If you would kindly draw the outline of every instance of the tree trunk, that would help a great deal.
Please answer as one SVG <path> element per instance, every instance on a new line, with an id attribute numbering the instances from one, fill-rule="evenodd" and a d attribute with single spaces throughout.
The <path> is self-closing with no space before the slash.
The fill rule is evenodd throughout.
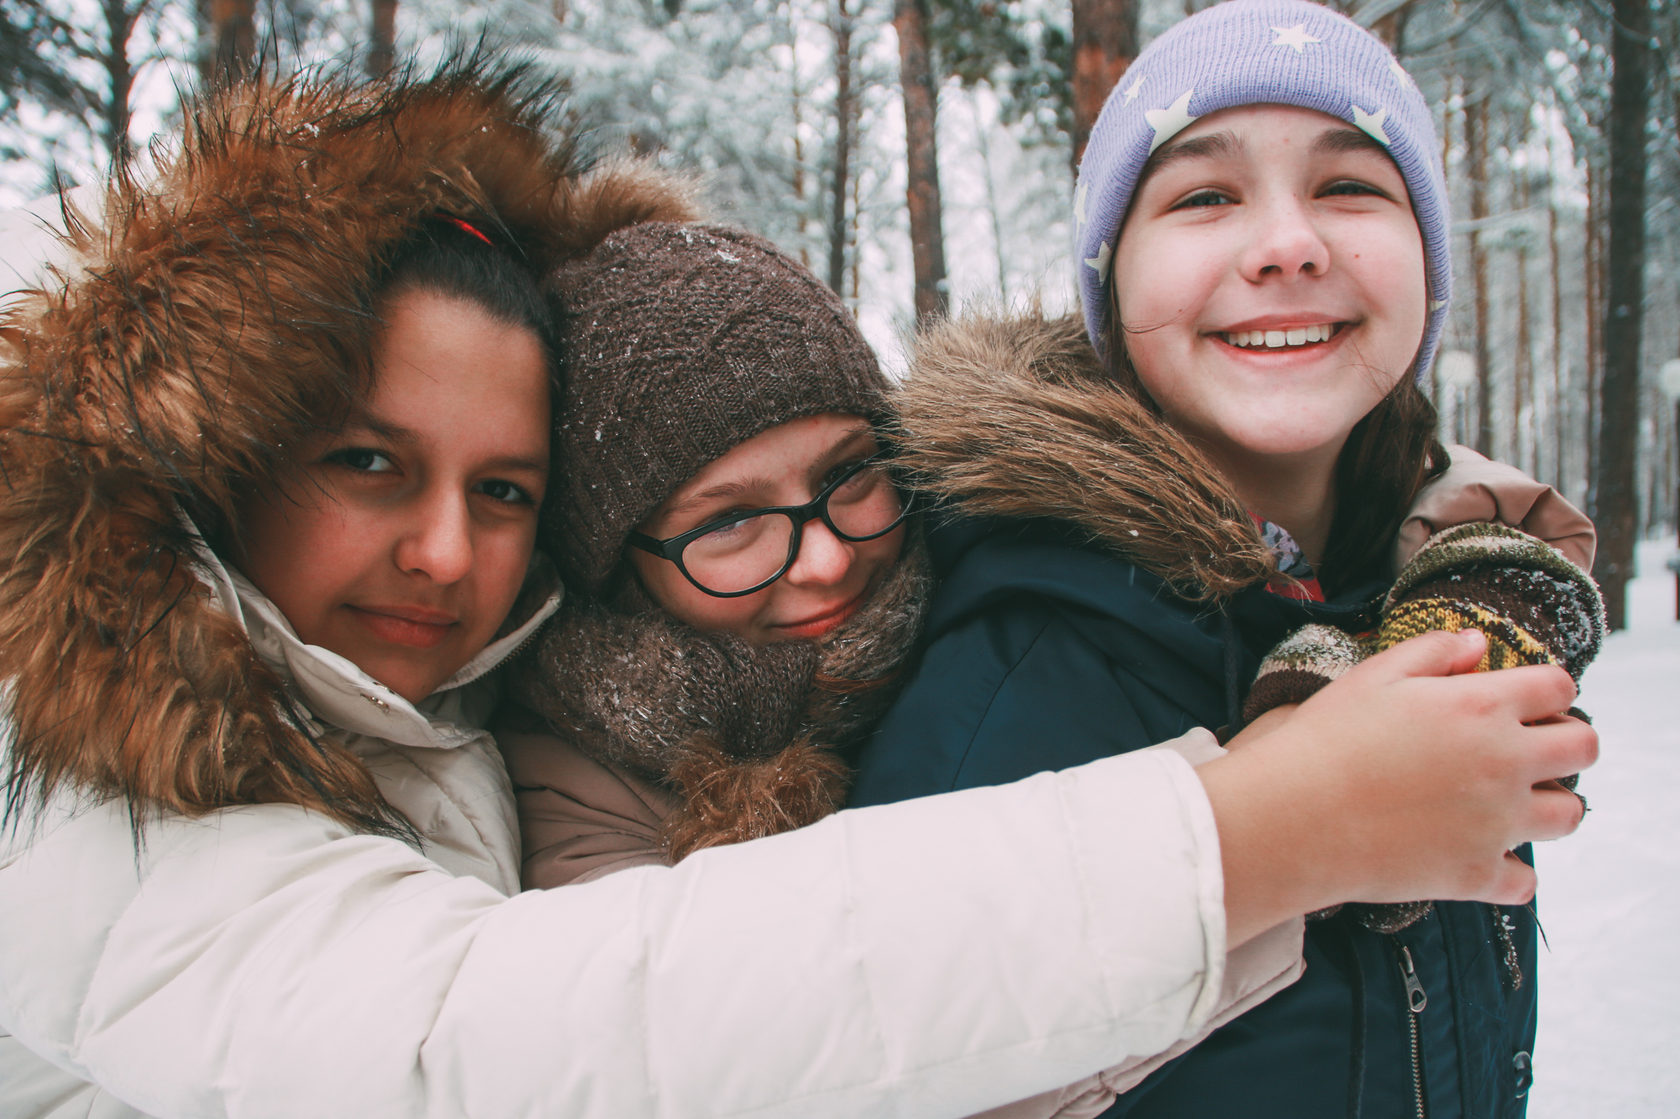
<path id="1" fill-rule="evenodd" d="M 395 23 L 398 0 L 371 0 L 370 41 L 366 59 L 366 73 L 371 78 L 379 78 L 390 72 L 395 60 Z"/>
<path id="2" fill-rule="evenodd" d="M 210 37 L 207 48 L 201 51 L 202 73 L 207 85 L 223 84 L 248 72 L 255 58 L 255 25 L 254 16 L 255 0 L 207 0 L 199 11 L 208 17 L 206 29 Z"/>
<path id="3" fill-rule="evenodd" d="M 800 75 L 797 14 L 791 1 L 786 5 L 786 44 L 789 50 L 790 93 L 793 122 L 792 138 L 793 158 L 791 187 L 796 209 L 800 261 L 807 268 L 811 268 L 810 248 L 806 241 L 809 228 L 804 139 L 804 115 L 805 97 Z"/>
<path id="4" fill-rule="evenodd" d="M 107 34 L 103 63 L 108 79 L 108 95 L 103 108 L 104 139 L 111 170 L 116 171 L 126 165 L 132 155 L 129 135 L 131 119 L 130 101 L 133 82 L 133 72 L 128 55 L 128 48 L 139 10 L 129 10 L 126 0 L 102 0 Z"/>
<path id="5" fill-rule="evenodd" d="M 1536 474 L 1535 441 L 1532 435 L 1536 409 L 1535 395 L 1532 390 L 1533 380 L 1533 326 L 1530 305 L 1530 252 L 1526 237 L 1516 247 L 1517 314 L 1510 438 L 1512 461 L 1531 475 Z M 1518 211 L 1527 210 L 1531 186 L 1524 171 L 1517 184 L 1515 204 Z"/>
<path id="6" fill-rule="evenodd" d="M 836 0 L 832 29 L 835 40 L 836 96 L 835 109 L 836 129 L 835 154 L 829 225 L 828 285 L 837 295 L 844 294 L 847 234 L 847 220 L 853 111 L 852 74 L 852 17 L 847 7 L 847 0 Z"/>
<path id="7" fill-rule="evenodd" d="M 1585 403 L 1583 422 L 1584 442 L 1584 475 L 1585 491 L 1589 499 L 1596 486 L 1598 419 L 1600 403 L 1600 382 L 1603 365 L 1602 322 L 1605 268 L 1603 242 L 1603 184 L 1590 152 L 1585 159 L 1584 176 L 1587 197 L 1585 249 L 1586 363 L 1582 379 L 1582 398 Z"/>
<path id="8" fill-rule="evenodd" d="M 1649 109 L 1649 43 L 1651 14 L 1649 0 L 1613 0 L 1614 27 L 1612 100 L 1609 124 L 1610 184 L 1608 296 L 1604 331 L 1605 369 L 1598 444 L 1599 454 L 1592 513 L 1600 531 L 1595 573 L 1604 593 L 1610 628 L 1625 628 L 1625 585 L 1632 578 L 1637 517 L 1636 471 L 1645 244 L 1646 121 Z"/>
<path id="9" fill-rule="evenodd" d="M 895 0 L 894 24 L 899 43 L 902 88 L 906 119 L 908 203 L 914 282 L 914 306 L 918 324 L 948 313 L 949 295 L 943 247 L 941 197 L 938 177 L 936 120 L 937 94 L 928 53 L 926 0 Z"/>
<path id="10" fill-rule="evenodd" d="M 1451 387 L 1444 384 L 1441 375 L 1441 361 L 1437 358 L 1431 365 L 1429 371 L 1430 385 L 1429 394 L 1437 409 L 1443 437 L 1453 442 L 1464 442 L 1457 436 L 1457 400 L 1452 401 L 1450 421 L 1448 413 L 1448 395 L 1453 392 Z M 1445 107 L 1441 117 L 1440 139 L 1442 165 L 1444 169 L 1452 166 L 1454 112 L 1451 107 L 1460 84 L 1458 77 L 1449 73 L 1446 77 Z M 1445 337 L 1441 345 L 1445 348 Z"/>
<path id="11" fill-rule="evenodd" d="M 1073 54 L 1072 93 L 1074 124 L 1072 160 L 1077 170 L 1092 129 L 1109 92 L 1116 86 L 1138 52 L 1138 5 L 1136 0 L 1072 0 L 1072 50 Z"/>
<path id="12" fill-rule="evenodd" d="M 1563 285 L 1558 213 L 1557 183 L 1549 180 L 1547 194 L 1548 253 L 1550 280 L 1550 318 L 1552 381 L 1552 443 L 1554 458 L 1551 475 L 1554 484 L 1559 490 L 1567 493 L 1568 470 L 1565 423 L 1567 411 L 1563 372 Z M 1548 130 L 1546 139 L 1549 168 L 1556 168 L 1552 134 Z"/>
<path id="13" fill-rule="evenodd" d="M 861 303 L 861 275 L 862 253 L 860 241 L 860 228 L 862 201 L 861 181 L 862 174 L 852 176 L 851 214 L 848 224 L 848 255 L 850 263 L 850 306 L 855 314 Z M 854 132 L 859 130 L 858 122 L 854 121 Z"/>
<path id="14" fill-rule="evenodd" d="M 1488 164 L 1488 105 L 1485 95 L 1466 106 L 1465 119 L 1471 214 L 1470 248 L 1474 311 L 1474 350 L 1476 361 L 1477 392 L 1475 449 L 1484 455 L 1493 456 L 1490 324 L 1490 302 L 1488 294 L 1487 258 L 1482 225 L 1489 213 L 1487 196 Z"/>

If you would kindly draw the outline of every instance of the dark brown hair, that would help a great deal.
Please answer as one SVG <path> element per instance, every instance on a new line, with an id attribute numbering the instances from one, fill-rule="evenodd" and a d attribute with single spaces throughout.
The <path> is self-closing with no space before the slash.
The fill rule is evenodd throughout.
<path id="1" fill-rule="evenodd" d="M 1353 428 L 1337 460 L 1334 482 L 1336 507 L 1318 578 L 1328 594 L 1362 577 L 1379 574 L 1403 519 L 1422 485 L 1445 470 L 1449 459 L 1437 436 L 1437 411 L 1410 372 Z"/>
<path id="2" fill-rule="evenodd" d="M 497 231 L 484 229 L 461 218 L 440 213 L 427 216 L 411 234 L 391 250 L 371 289 L 376 306 L 412 291 L 426 291 L 472 303 L 503 324 L 526 329 L 539 339 L 546 354 L 554 353 L 553 316 L 535 275 L 516 244 L 503 240 Z"/>

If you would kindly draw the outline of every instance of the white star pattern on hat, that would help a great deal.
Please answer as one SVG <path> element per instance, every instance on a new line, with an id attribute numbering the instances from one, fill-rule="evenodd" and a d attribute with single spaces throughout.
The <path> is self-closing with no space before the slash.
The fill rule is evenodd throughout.
<path id="1" fill-rule="evenodd" d="M 1355 125 L 1386 146 L 1391 142 L 1383 126 L 1387 116 L 1387 109 L 1381 109 L 1368 113 L 1355 103 L 1352 106 Z"/>
<path id="2" fill-rule="evenodd" d="M 1169 106 L 1163 109 L 1153 109 L 1145 111 L 1146 120 L 1154 130 L 1155 135 L 1150 147 L 1151 154 L 1163 143 L 1184 129 L 1197 118 L 1188 112 L 1188 106 L 1194 92 L 1193 88 L 1187 90 Z"/>
<path id="3" fill-rule="evenodd" d="M 1390 58 L 1390 70 L 1402 84 L 1417 89 L 1416 81 L 1397 59 Z"/>
<path id="4" fill-rule="evenodd" d="M 1106 276 L 1113 251 L 1111 244 L 1104 243 L 1099 250 L 1096 257 L 1084 259 L 1084 264 L 1100 276 Z"/>
<path id="5" fill-rule="evenodd" d="M 1278 37 L 1273 41 L 1273 46 L 1285 46 L 1293 48 L 1297 54 L 1302 54 L 1306 45 L 1320 43 L 1322 39 L 1310 35 L 1306 30 L 1304 24 L 1298 24 L 1290 28 L 1271 27 Z"/>
<path id="6" fill-rule="evenodd" d="M 1074 208 L 1074 212 L 1076 223 L 1076 229 L 1081 228 L 1088 221 L 1087 210 L 1087 203 L 1089 188 L 1087 183 L 1081 182 L 1076 188 Z"/>
<path id="7" fill-rule="evenodd" d="M 1124 103 L 1129 104 L 1136 99 L 1142 88 L 1146 79 L 1140 76 L 1127 87 L 1124 91 Z"/>

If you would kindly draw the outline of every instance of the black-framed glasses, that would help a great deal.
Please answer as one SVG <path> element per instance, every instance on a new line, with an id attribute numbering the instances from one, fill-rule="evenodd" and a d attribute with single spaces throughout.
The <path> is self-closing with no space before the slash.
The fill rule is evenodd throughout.
<path id="1" fill-rule="evenodd" d="M 818 518 L 840 539 L 856 543 L 884 536 L 904 521 L 908 507 L 889 473 L 886 454 L 879 454 L 850 465 L 809 502 L 796 506 L 762 508 L 735 512 L 663 541 L 635 531 L 628 535 L 628 544 L 676 564 L 684 576 L 698 589 L 717 598 L 739 597 L 759 591 L 782 577 L 797 559 L 805 523 Z"/>

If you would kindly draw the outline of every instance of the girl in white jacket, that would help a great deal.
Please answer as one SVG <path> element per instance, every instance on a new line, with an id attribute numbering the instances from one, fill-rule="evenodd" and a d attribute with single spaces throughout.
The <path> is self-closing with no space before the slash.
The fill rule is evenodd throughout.
<path id="1" fill-rule="evenodd" d="M 1218 997 L 1227 948 L 1310 908 L 1348 898 L 1525 897 L 1533 882 L 1503 851 L 1576 826 L 1575 800 L 1534 785 L 1589 763 L 1595 743 L 1577 724 L 1526 727 L 1566 708 L 1574 690 L 1561 670 L 1440 679 L 1480 654 L 1476 638 L 1438 638 L 1368 663 L 1241 753 L 1193 770 L 1175 753 L 1145 753 L 1007 787 L 835 817 L 803 831 L 569 889 L 520 895 L 511 789 L 481 723 L 494 694 L 485 673 L 527 639 L 555 598 L 525 559 L 546 456 L 535 331 L 448 291 L 383 287 L 396 248 L 428 229 L 464 247 L 521 245 L 535 271 L 565 257 L 601 206 L 682 220 L 688 205 L 655 179 L 610 169 L 589 176 L 541 130 L 552 106 L 528 78 L 464 68 L 367 87 L 328 78 L 238 89 L 200 108 L 152 186 L 115 182 L 100 226 L 76 227 L 80 269 L 8 311 L 0 376 L 0 669 L 10 704 L 0 890 L 0 1116 L 958 1115 L 1040 1091 L 1195 1032 Z M 1281 806 L 1323 805 L 1310 827 Z M 1356 711 L 1364 738 L 1340 742 Z M 1387 729 L 1415 709 L 1405 737 Z"/>

